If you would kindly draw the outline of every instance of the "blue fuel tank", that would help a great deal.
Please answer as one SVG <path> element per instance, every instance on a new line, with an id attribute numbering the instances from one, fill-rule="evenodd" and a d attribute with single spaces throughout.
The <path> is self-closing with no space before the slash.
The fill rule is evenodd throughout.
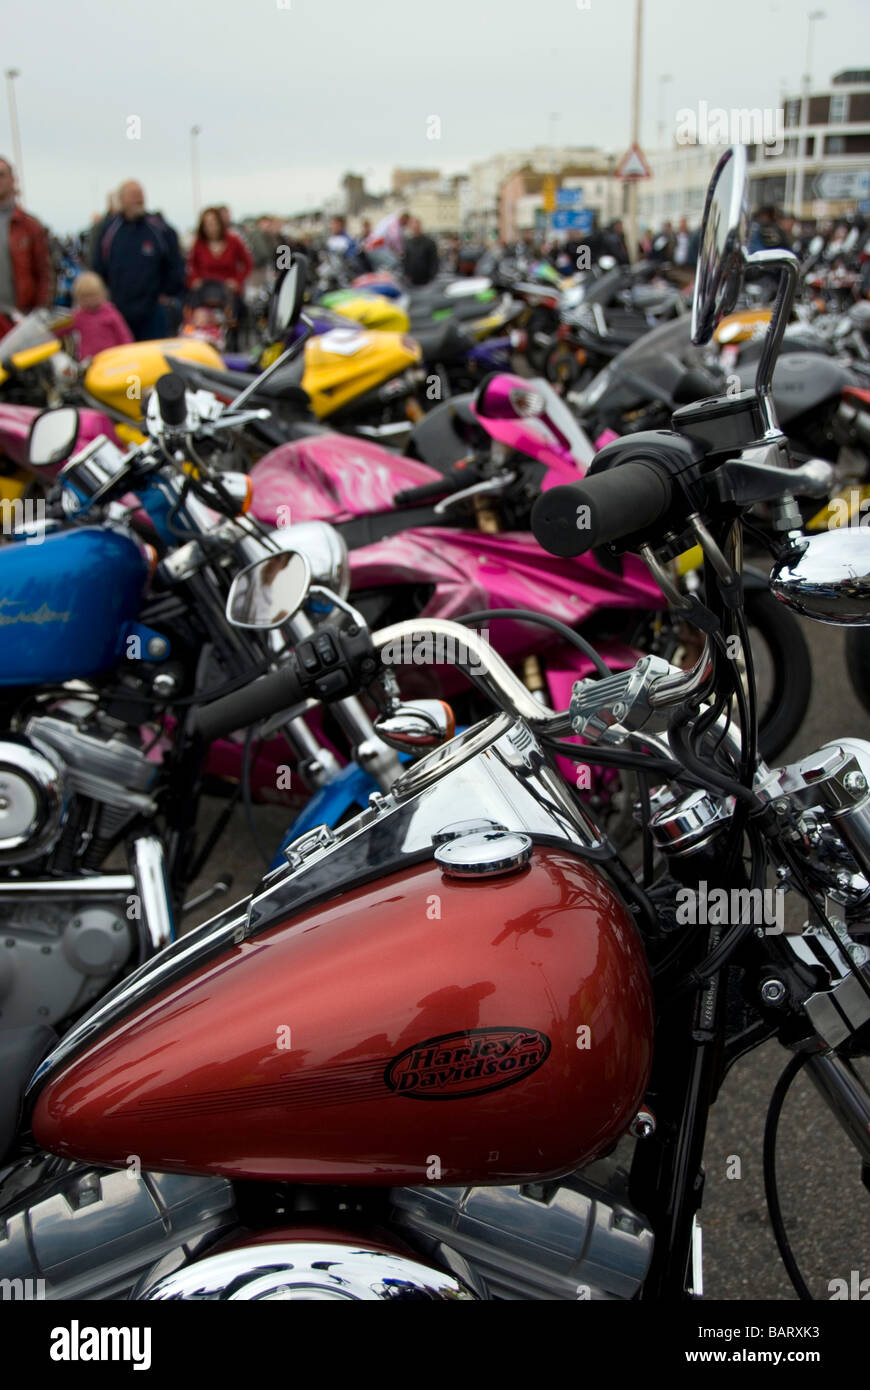
<path id="1" fill-rule="evenodd" d="M 93 676 L 111 668 L 124 653 L 128 624 L 136 620 L 149 575 L 148 561 L 141 546 L 128 536 L 104 529 L 84 528 L 47 535 L 40 544 L 17 541 L 0 547 L 0 687 L 33 685 Z"/>

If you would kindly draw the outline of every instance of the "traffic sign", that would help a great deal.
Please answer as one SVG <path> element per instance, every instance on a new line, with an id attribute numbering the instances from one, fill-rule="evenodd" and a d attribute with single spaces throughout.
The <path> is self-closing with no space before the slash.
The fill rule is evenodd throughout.
<path id="1" fill-rule="evenodd" d="M 556 183 L 555 176 L 551 174 L 544 179 L 542 191 L 542 203 L 543 211 L 547 213 L 552 213 L 556 205 Z"/>
<path id="2" fill-rule="evenodd" d="M 621 160 L 615 171 L 615 177 L 628 181 L 651 178 L 651 171 L 640 148 L 637 144 L 633 144 Z"/>
<path id="3" fill-rule="evenodd" d="M 578 210 L 582 208 L 584 204 L 584 192 L 582 188 L 558 188 L 556 196 L 557 207 L 560 209 L 571 209 Z"/>
<path id="4" fill-rule="evenodd" d="M 554 212 L 552 218 L 553 230 L 568 231 L 574 231 L 586 234 L 592 231 L 594 218 L 592 210 L 560 209 Z"/>
<path id="5" fill-rule="evenodd" d="M 821 172 L 814 181 L 813 189 L 817 198 L 825 200 L 855 200 L 870 196 L 870 170 L 839 170 L 829 169 Z"/>
<path id="6" fill-rule="evenodd" d="M 863 199 L 858 201 L 857 206 L 857 212 L 862 215 L 867 215 L 870 211 L 870 199 Z"/>

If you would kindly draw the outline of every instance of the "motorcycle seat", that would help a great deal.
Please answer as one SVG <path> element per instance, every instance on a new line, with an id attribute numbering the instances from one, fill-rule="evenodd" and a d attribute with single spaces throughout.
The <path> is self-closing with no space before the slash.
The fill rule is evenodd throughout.
<path id="1" fill-rule="evenodd" d="M 414 330 L 413 336 L 420 346 L 424 363 L 431 364 L 452 362 L 464 358 L 472 345 L 465 331 L 454 319 L 450 318 L 443 321 Z"/>
<path id="2" fill-rule="evenodd" d="M 0 1029 L 0 1163 L 11 1149 L 18 1127 L 25 1090 L 34 1070 L 58 1040 L 53 1029 L 45 1025 L 32 1025 L 24 1028 Z"/>
<path id="3" fill-rule="evenodd" d="M 196 382 L 201 388 L 213 390 L 217 394 L 225 395 L 229 392 L 236 395 L 256 380 L 256 374 L 209 367 L 199 363 L 186 363 L 179 359 L 167 358 L 173 370 L 178 371 L 190 382 Z M 297 359 L 282 366 L 253 393 L 252 400 L 270 400 L 293 404 L 308 405 L 308 396 L 301 384 L 305 368 L 304 358 L 301 354 Z"/>
<path id="4" fill-rule="evenodd" d="M 482 301 L 473 296 L 466 299 L 453 299 L 446 296 L 440 296 L 427 302 L 417 303 L 412 301 L 409 311 L 411 336 L 416 336 L 428 326 L 431 326 L 433 315 L 438 314 L 436 326 L 452 319 L 458 321 L 468 321 L 480 318 L 490 312 L 494 301 Z"/>

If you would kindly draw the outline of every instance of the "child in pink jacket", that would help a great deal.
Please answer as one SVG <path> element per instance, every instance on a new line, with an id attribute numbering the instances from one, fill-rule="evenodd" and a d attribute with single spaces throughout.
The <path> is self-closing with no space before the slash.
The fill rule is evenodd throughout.
<path id="1" fill-rule="evenodd" d="M 73 287 L 73 298 L 75 310 L 72 320 L 72 328 L 78 337 L 77 355 L 80 361 L 92 358 L 97 353 L 107 348 L 134 341 L 127 324 L 117 308 L 109 301 L 106 287 L 100 276 L 87 270 L 79 275 Z"/>

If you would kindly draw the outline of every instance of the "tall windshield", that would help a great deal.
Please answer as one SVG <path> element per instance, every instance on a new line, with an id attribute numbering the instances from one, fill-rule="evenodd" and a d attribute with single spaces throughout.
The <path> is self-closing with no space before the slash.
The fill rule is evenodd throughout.
<path id="1" fill-rule="evenodd" d="M 618 382 L 628 376 L 642 379 L 651 387 L 659 387 L 668 397 L 687 367 L 709 365 L 704 349 L 695 347 L 691 342 L 691 315 L 684 314 L 648 332 L 614 358 L 583 390 L 571 394 L 572 404 L 581 411 L 592 407 Z"/>
<path id="2" fill-rule="evenodd" d="M 31 349 L 47 342 L 55 340 L 55 334 L 52 330 L 53 316 L 45 309 L 36 309 L 18 322 L 0 341 L 0 365 L 6 365 L 14 354 L 26 349 Z"/>

